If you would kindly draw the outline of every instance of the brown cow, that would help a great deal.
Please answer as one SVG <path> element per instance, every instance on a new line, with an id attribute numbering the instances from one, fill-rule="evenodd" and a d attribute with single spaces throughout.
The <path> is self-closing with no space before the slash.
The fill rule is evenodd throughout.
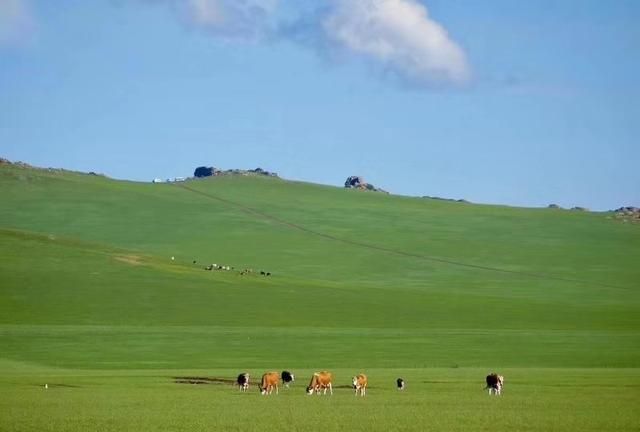
<path id="1" fill-rule="evenodd" d="M 271 394 L 275 387 L 276 393 L 278 395 L 278 390 L 279 376 L 278 372 L 266 372 L 262 377 L 260 388 L 261 395 L 266 395 Z"/>
<path id="2" fill-rule="evenodd" d="M 307 394 L 311 395 L 315 392 L 316 394 L 320 395 L 321 390 L 324 390 L 322 394 L 326 394 L 328 388 L 331 395 L 333 394 L 332 387 L 332 374 L 329 372 L 323 371 L 321 372 L 317 372 L 313 374 L 311 380 L 307 389 Z"/>
<path id="3" fill-rule="evenodd" d="M 353 377 L 352 382 L 353 386 L 355 390 L 355 395 L 357 396 L 360 391 L 360 396 L 365 396 L 366 392 L 367 382 L 367 376 L 363 374 L 359 374 L 359 375 Z"/>

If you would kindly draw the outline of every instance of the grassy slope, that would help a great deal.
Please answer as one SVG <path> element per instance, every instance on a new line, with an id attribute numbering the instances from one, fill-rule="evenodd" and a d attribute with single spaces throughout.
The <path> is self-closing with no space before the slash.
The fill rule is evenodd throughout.
<path id="1" fill-rule="evenodd" d="M 636 368 L 640 359 L 639 291 L 640 229 L 608 219 L 602 214 L 473 205 L 364 193 L 267 178 L 226 177 L 177 185 L 158 185 L 111 181 L 101 177 L 0 166 L 0 342 L 5 368 L 28 381 L 47 374 L 50 366 L 65 371 L 130 369 L 136 374 L 167 375 L 159 370 L 221 369 L 250 369 L 254 375 L 267 369 L 298 368 L 386 369 L 390 379 L 398 368 L 415 368 L 411 375 L 431 374 L 425 367 L 515 368 L 509 374 L 524 381 L 523 368 Z M 272 271 L 272 278 L 203 271 L 201 265 L 212 262 Z M 633 386 L 626 389 L 631 401 L 638 399 L 638 372 L 628 372 Z M 34 402 L 27 388 L 18 387 L 15 393 L 22 407 Z M 603 372 L 585 373 L 566 388 L 597 380 Z M 438 373 L 450 377 L 472 373 L 462 369 Z M 548 371 L 549 382 L 567 373 Z"/>

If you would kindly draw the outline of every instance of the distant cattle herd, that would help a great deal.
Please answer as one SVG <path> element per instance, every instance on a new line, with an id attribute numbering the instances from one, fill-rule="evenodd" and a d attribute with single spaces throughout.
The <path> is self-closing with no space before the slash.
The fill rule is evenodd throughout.
<path id="1" fill-rule="evenodd" d="M 235 267 L 227 265 L 212 263 L 204 267 L 204 270 L 211 271 L 235 271 Z M 270 276 L 273 274 L 269 271 L 262 270 L 258 272 L 250 268 L 246 268 L 239 271 L 238 272 L 239 275 L 243 276 L 245 275 L 258 274 L 262 276 Z M 197 260 L 193 260 L 193 264 L 197 264 Z M 174 257 L 171 258 L 174 260 Z"/>
<path id="2" fill-rule="evenodd" d="M 287 388 L 295 381 L 295 377 L 293 373 L 285 370 L 280 373 L 274 371 L 263 374 L 259 383 L 258 389 L 262 395 L 278 394 L 280 381 Z M 325 394 L 333 395 L 333 376 L 331 372 L 325 371 L 313 373 L 306 389 L 307 395 L 327 395 Z M 504 384 L 504 376 L 494 373 L 492 373 L 486 376 L 486 385 L 485 390 L 488 390 L 489 395 L 501 395 Z M 368 384 L 368 377 L 364 374 L 360 373 L 352 378 L 352 386 L 356 396 L 365 397 Z M 240 392 L 244 392 L 248 391 L 250 383 L 250 378 L 249 374 L 245 372 L 238 375 L 236 383 Z M 396 383 L 397 390 L 402 391 L 405 389 L 405 382 L 403 378 L 397 378 Z"/>

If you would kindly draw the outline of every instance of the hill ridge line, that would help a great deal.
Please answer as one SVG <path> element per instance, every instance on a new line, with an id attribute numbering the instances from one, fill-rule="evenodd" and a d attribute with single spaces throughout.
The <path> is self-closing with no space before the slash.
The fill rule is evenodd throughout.
<path id="1" fill-rule="evenodd" d="M 524 276 L 533 278 L 560 281 L 607 288 L 627 290 L 632 288 L 578 279 L 568 278 L 540 273 L 523 272 L 516 270 L 510 270 L 497 267 L 485 266 L 440 258 L 425 255 L 417 254 L 352 240 L 340 238 L 332 235 L 313 230 L 298 224 L 290 222 L 253 208 L 219 196 L 201 191 L 182 184 L 175 184 L 175 186 L 185 190 L 238 208 L 246 213 L 265 219 L 270 220 L 290 228 L 333 241 L 369 249 L 406 257 L 420 259 L 455 266 L 479 270 Z"/>

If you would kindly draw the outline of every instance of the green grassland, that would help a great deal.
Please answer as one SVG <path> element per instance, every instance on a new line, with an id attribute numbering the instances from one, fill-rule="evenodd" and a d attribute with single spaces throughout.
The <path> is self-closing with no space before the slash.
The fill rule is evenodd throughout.
<path id="1" fill-rule="evenodd" d="M 110 430 L 638 430 L 640 393 L 640 227 L 608 218 L 606 214 L 479 205 L 370 193 L 264 177 L 229 176 L 172 184 L 146 184 L 68 172 L 0 164 L 0 430 Z M 203 385 L 176 384 L 176 377 L 193 376 L 229 380 L 245 370 L 255 379 L 267 370 L 294 370 L 298 382 L 277 396 L 260 397 L 255 387 L 243 395 L 226 382 Z M 331 369 L 338 385 L 333 398 L 305 396 L 304 387 L 312 371 Z M 507 377 L 504 396 L 491 398 L 482 391 L 485 374 L 497 370 Z M 365 371 L 372 386 L 366 398 L 355 398 L 348 386 L 351 375 Z M 204 271 L 210 262 L 234 266 L 236 271 Z M 409 383 L 406 392 L 395 391 L 394 380 L 400 375 Z M 243 268 L 256 269 L 252 275 L 239 276 Z M 272 277 L 260 277 L 259 270 L 272 272 Z"/>

